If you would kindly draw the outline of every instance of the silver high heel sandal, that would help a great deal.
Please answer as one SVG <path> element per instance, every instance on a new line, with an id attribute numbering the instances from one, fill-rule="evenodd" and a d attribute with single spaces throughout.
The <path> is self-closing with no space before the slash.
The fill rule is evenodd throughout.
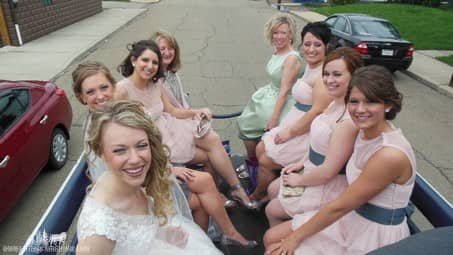
<path id="1" fill-rule="evenodd" d="M 244 244 L 237 240 L 225 235 L 222 235 L 221 238 L 220 242 L 222 245 L 226 245 L 239 246 L 247 249 L 251 249 L 256 247 L 258 246 L 258 242 L 254 240 L 248 240 L 247 243 Z"/>
<path id="2" fill-rule="evenodd" d="M 242 186 L 239 182 L 238 184 L 234 185 L 231 186 L 230 195 L 231 195 L 231 199 L 246 208 L 250 210 L 256 210 L 257 206 L 257 205 L 256 201 L 244 202 L 240 196 L 236 195 L 233 194 L 234 191 L 237 191 L 244 188 Z M 245 193 L 245 190 L 244 191 Z"/>
<path id="3" fill-rule="evenodd" d="M 233 200 L 228 199 L 228 201 L 227 199 L 224 203 L 224 208 L 227 209 L 233 208 L 237 206 L 237 202 Z"/>
<path id="4" fill-rule="evenodd" d="M 244 172 L 244 171 L 248 172 L 248 169 L 246 163 L 242 163 L 242 164 L 234 170 L 238 173 Z"/>

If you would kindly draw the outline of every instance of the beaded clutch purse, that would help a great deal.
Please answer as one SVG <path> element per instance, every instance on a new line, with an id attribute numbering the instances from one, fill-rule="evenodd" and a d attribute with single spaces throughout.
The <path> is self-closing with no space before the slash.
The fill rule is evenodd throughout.
<path id="1" fill-rule="evenodd" d="M 199 121 L 199 122 L 196 129 L 195 137 L 197 138 L 201 138 L 205 136 L 207 134 L 211 127 L 211 123 L 207 116 L 203 116 Z"/>
<path id="2" fill-rule="evenodd" d="M 282 184 L 282 193 L 283 197 L 295 197 L 300 196 L 303 194 L 305 187 L 303 186 L 295 186 L 297 187 L 287 186 Z M 302 174 L 303 173 L 303 169 L 298 172 L 300 174 Z"/>

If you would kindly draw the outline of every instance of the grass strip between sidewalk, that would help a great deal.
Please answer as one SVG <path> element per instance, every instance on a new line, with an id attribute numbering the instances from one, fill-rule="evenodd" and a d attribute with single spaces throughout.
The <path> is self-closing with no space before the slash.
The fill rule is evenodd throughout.
<path id="1" fill-rule="evenodd" d="M 451 56 L 439 57 L 435 58 L 453 67 L 453 55 L 449 55 Z"/>

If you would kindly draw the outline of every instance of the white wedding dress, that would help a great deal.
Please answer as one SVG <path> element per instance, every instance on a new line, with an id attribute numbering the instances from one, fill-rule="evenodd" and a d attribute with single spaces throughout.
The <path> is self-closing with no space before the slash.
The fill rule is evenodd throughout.
<path id="1" fill-rule="evenodd" d="M 149 215 L 128 215 L 115 210 L 97 201 L 88 194 L 85 200 L 78 222 L 77 234 L 79 241 L 94 235 L 103 236 L 111 240 L 115 241 L 115 246 L 112 254 L 164 254 L 180 254 L 209 255 L 222 254 L 212 243 L 205 233 L 193 222 L 179 214 L 169 219 L 168 223 L 163 226 L 159 226 L 158 220 L 154 215 L 152 211 L 152 199 L 148 197 Z M 157 238 L 160 231 L 165 231 L 169 226 L 174 227 L 178 226 L 185 230 L 189 235 L 186 246 L 182 249 L 161 239 Z"/>

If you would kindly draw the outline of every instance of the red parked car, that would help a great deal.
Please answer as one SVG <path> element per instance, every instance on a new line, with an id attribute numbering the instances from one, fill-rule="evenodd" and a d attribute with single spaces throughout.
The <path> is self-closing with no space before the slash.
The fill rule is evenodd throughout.
<path id="1" fill-rule="evenodd" d="M 0 80 L 0 192 L 1 196 L 0 207 L 0 222 L 31 184 L 40 171 L 45 167 L 59 169 L 64 166 L 68 158 L 68 145 L 69 133 L 72 121 L 72 110 L 64 90 L 47 81 L 8 81 Z"/>

